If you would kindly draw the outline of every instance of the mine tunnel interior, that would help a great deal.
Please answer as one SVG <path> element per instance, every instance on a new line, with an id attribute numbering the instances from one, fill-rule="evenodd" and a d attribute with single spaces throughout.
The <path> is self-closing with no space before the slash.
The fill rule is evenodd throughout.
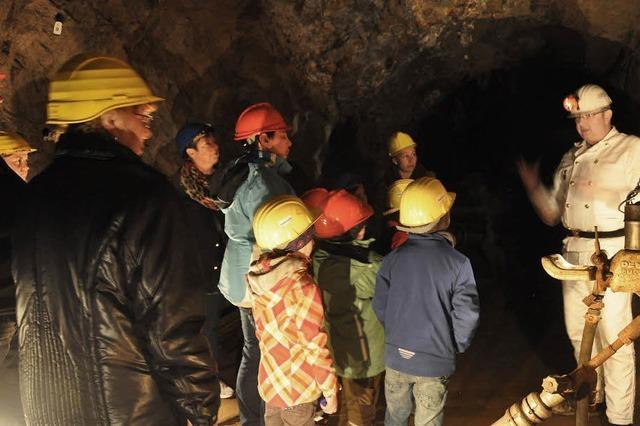
<path id="1" fill-rule="evenodd" d="M 453 213 L 452 229 L 458 240 L 458 248 L 471 258 L 481 290 L 482 300 L 487 310 L 506 309 L 526 335 L 531 346 L 553 371 L 569 370 L 573 364 L 570 347 L 564 335 L 561 290 L 558 282 L 544 273 L 539 262 L 540 256 L 560 252 L 562 239 L 567 234 L 561 225 L 551 228 L 544 225 L 535 214 L 522 186 L 515 167 L 516 161 L 540 162 L 540 173 L 545 184 L 551 185 L 553 173 L 563 153 L 580 140 L 573 121 L 562 107 L 562 99 L 581 85 L 590 82 L 606 87 L 614 100 L 614 126 L 624 133 L 637 134 L 640 129 L 640 110 L 637 102 L 622 88 L 614 86 L 613 82 L 630 73 L 627 49 L 621 44 L 605 43 L 589 54 L 609 59 L 614 51 L 619 56 L 606 72 L 589 68 L 585 62 L 584 40 L 575 32 L 563 27 L 542 27 L 533 30 L 541 37 L 540 47 L 533 54 L 505 67 L 489 71 L 463 80 L 439 101 L 409 121 L 402 122 L 399 128 L 410 132 L 418 143 L 418 155 L 421 163 L 434 172 L 458 196 Z M 370 158 L 350 142 L 357 138 L 359 126 L 367 126 L 381 117 L 371 117 L 365 122 L 347 116 L 334 129 L 327 148 L 323 172 L 325 186 L 335 187 L 346 172 L 355 172 L 367 182 L 377 182 Z M 409 110 L 392 112 L 394 117 L 412 117 Z M 551 351 L 547 345 L 550 340 L 557 342 Z M 399 97 L 411 97 L 410 93 L 399 93 Z M 373 183 L 367 188 L 373 193 L 376 189 Z M 541 321 L 547 323 L 541 333 Z"/>
<path id="2" fill-rule="evenodd" d="M 221 1 L 209 6 L 193 0 L 179 5 L 153 1 L 137 4 L 134 18 L 124 5 L 89 1 L 83 6 L 71 1 L 6 1 L 0 16 L 0 71 L 8 76 L 0 85 L 4 102 L 0 111 L 0 127 L 19 130 L 39 151 L 33 155 L 33 177 L 52 161 L 55 147 L 42 140 L 48 79 L 65 59 L 82 51 L 92 51 L 126 58 L 165 100 L 153 125 L 155 137 L 143 160 L 167 175 L 173 175 L 181 163 L 172 140 L 178 128 L 189 119 L 217 123 L 223 162 L 240 153 L 232 139 L 236 117 L 249 104 L 268 100 L 278 107 L 292 124 L 294 186 L 298 194 L 318 184 L 332 189 L 360 179 L 374 205 L 381 209 L 381 177 L 388 162 L 386 143 L 392 131 L 405 131 L 414 137 L 420 162 L 458 196 L 452 212 L 452 229 L 458 240 L 458 249 L 470 258 L 477 277 L 483 312 L 478 337 L 488 342 L 471 359 L 484 358 L 482 351 L 500 338 L 500 328 L 507 323 L 524 336 L 524 347 L 510 349 L 510 342 L 494 345 L 502 352 L 486 365 L 497 370 L 510 358 L 503 349 L 535 353 L 549 372 L 569 371 L 575 364 L 564 332 L 561 289 L 557 281 L 546 275 L 540 265 L 540 256 L 560 252 L 564 228 L 544 226 L 534 213 L 515 169 L 516 160 L 540 161 L 541 178 L 548 185 L 561 156 L 580 138 L 562 106 L 562 99 L 584 83 L 596 83 L 605 88 L 613 100 L 614 124 L 622 133 L 640 134 L 640 94 L 636 21 L 640 11 L 629 2 L 617 1 L 606 14 L 598 0 L 581 9 L 574 2 L 548 1 L 542 6 L 522 6 L 525 2 L 438 1 L 420 2 L 357 2 L 353 5 L 333 8 L 325 2 L 245 2 Z M 65 16 L 63 35 L 51 36 L 49 23 L 59 13 Z M 540 380 L 533 377 L 527 385 L 536 390 Z"/>

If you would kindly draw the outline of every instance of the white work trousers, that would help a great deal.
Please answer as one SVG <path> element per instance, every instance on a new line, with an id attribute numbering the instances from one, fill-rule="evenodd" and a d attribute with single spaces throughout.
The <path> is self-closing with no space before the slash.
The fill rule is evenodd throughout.
<path id="1" fill-rule="evenodd" d="M 633 344 L 622 346 L 610 359 L 604 363 L 602 368 L 598 370 L 599 387 L 603 381 L 607 408 L 606 413 L 609 422 L 616 424 L 633 424 L 635 393 L 635 353 Z M 631 293 L 617 293 L 607 289 L 603 300 L 604 306 L 595 337 L 592 357 L 618 337 L 618 333 L 632 320 Z M 592 292 L 593 282 L 585 281 L 566 281 L 562 282 L 565 322 L 568 336 L 573 346 L 576 360 L 578 359 L 587 308 L 582 300 Z M 590 258 L 594 251 L 588 252 L 567 252 L 563 255 L 567 261 L 576 265 L 582 265 L 591 264 Z"/>

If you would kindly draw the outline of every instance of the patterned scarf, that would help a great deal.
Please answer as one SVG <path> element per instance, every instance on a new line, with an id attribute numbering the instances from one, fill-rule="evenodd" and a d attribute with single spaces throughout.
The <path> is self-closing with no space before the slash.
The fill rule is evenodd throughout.
<path id="1" fill-rule="evenodd" d="M 199 171 L 195 165 L 191 160 L 187 159 L 184 163 L 180 170 L 180 186 L 188 196 L 210 210 L 218 210 L 218 207 L 214 204 L 214 199 L 210 197 L 209 188 L 209 180 L 210 176 L 206 175 Z"/>

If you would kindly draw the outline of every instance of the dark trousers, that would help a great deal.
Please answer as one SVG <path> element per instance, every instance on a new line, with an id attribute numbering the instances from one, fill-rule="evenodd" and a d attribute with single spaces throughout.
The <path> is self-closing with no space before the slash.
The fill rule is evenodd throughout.
<path id="1" fill-rule="evenodd" d="M 340 395 L 340 400 L 341 409 L 339 426 L 347 425 L 366 426 L 375 424 L 376 408 L 382 386 L 383 372 L 373 377 L 360 379 L 353 379 L 341 378 L 342 388 Z"/>
<path id="2" fill-rule="evenodd" d="M 204 334 L 207 339 L 210 346 L 211 352 L 217 363 L 220 359 L 220 344 L 219 331 L 220 299 L 222 296 L 220 292 L 205 293 L 205 321 L 203 325 L 202 334 Z"/>
<path id="3" fill-rule="evenodd" d="M 244 339 L 244 343 L 242 357 L 238 373 L 236 391 L 240 415 L 241 424 L 251 426 L 264 424 L 264 403 L 258 392 L 258 370 L 260 359 L 260 352 L 258 342 L 255 333 L 255 323 L 251 309 L 245 308 L 240 308 L 240 314 Z"/>
<path id="4" fill-rule="evenodd" d="M 230 333 L 229 325 L 240 321 L 239 316 L 236 312 L 238 308 L 230 304 L 219 291 L 208 293 L 205 294 L 205 321 L 202 329 L 202 333 L 207 339 L 211 348 L 211 352 L 218 366 L 218 371 L 219 379 L 229 386 L 235 388 L 236 378 L 236 373 L 241 356 L 241 346 L 242 338 L 237 332 L 237 328 L 233 326 L 232 336 Z M 226 316 L 226 330 L 221 329 L 225 326 L 222 321 L 223 316 Z"/>

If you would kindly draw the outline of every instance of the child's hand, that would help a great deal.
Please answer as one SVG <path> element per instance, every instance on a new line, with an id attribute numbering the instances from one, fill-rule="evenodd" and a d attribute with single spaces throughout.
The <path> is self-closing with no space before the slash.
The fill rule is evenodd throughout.
<path id="1" fill-rule="evenodd" d="M 333 395 L 328 397 L 324 397 L 325 401 L 325 405 L 321 403 L 321 408 L 325 414 L 332 414 L 336 413 L 338 404 L 337 393 Z"/>

